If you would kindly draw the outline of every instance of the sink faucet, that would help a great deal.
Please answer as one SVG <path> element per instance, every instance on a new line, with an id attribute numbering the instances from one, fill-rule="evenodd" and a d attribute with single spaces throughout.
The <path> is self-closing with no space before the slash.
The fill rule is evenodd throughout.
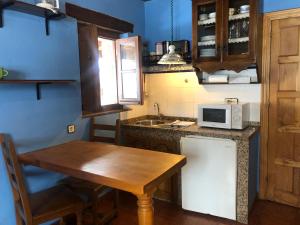
<path id="1" fill-rule="evenodd" d="M 154 107 L 157 111 L 157 115 L 160 119 L 161 116 L 163 116 L 160 112 L 160 108 L 158 103 L 154 103 L 153 107 L 154 105 Z"/>

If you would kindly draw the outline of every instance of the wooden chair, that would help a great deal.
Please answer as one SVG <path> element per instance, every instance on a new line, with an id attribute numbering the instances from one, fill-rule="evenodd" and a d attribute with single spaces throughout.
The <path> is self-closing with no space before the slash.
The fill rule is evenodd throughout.
<path id="1" fill-rule="evenodd" d="M 112 221 L 117 215 L 118 201 L 118 191 L 105 186 L 78 179 L 72 177 L 68 177 L 61 182 L 80 196 L 84 196 L 89 203 L 87 208 L 91 208 L 92 215 L 93 219 L 93 224 L 99 225 L 103 225 L 108 223 Z M 119 145 L 120 141 L 120 121 L 116 119 L 116 126 L 112 125 L 96 124 L 95 120 L 96 119 L 92 118 L 90 128 L 90 141 L 95 142 L 102 142 L 113 143 Z M 112 191 L 114 192 L 114 197 L 112 209 L 105 213 L 98 214 L 99 203 L 107 193 Z M 97 131 L 115 131 L 115 138 L 110 137 L 106 137 L 97 135 Z"/>
<path id="2" fill-rule="evenodd" d="M 90 141 L 95 142 L 101 142 L 112 143 L 118 145 L 120 145 L 120 120 L 118 119 L 116 120 L 116 124 L 115 126 L 113 125 L 97 124 L 95 118 L 93 118 L 91 119 L 90 132 Z M 101 136 L 97 134 L 97 131 L 111 131 L 115 132 L 115 137 L 111 137 Z"/>
<path id="3" fill-rule="evenodd" d="M 84 208 L 84 202 L 79 197 L 75 195 L 66 188 L 62 186 L 58 186 L 32 194 L 27 193 L 20 164 L 19 165 L 18 159 L 13 142 L 7 135 L 0 134 L 0 144 L 5 162 L 10 183 L 12 187 L 15 207 L 17 225 L 35 225 L 47 222 L 52 220 L 59 219 L 72 214 L 76 216 L 77 225 L 81 225 L 82 215 L 82 211 Z M 61 224 L 64 222 L 61 220 Z"/>

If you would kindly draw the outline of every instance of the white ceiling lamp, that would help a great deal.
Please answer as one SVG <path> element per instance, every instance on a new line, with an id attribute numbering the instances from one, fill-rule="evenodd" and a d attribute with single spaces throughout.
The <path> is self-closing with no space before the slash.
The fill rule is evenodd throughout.
<path id="1" fill-rule="evenodd" d="M 173 38 L 174 28 L 173 21 L 174 15 L 173 17 L 174 12 L 173 7 L 173 0 L 171 0 L 171 38 L 171 44 L 169 47 L 169 53 L 166 54 L 162 56 L 163 57 L 159 60 L 158 64 L 169 65 L 175 64 L 179 65 L 186 64 L 186 63 L 183 59 L 181 55 L 176 53 L 175 50 L 176 48 L 174 44 L 173 46 Z"/>

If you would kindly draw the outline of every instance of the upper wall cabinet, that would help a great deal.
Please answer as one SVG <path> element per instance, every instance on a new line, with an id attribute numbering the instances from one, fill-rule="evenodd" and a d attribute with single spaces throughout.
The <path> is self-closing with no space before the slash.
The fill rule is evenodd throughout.
<path id="1" fill-rule="evenodd" d="M 232 70 L 238 72 L 254 64 L 260 64 L 261 46 L 261 6 L 259 0 L 193 0 L 193 66 L 205 72 L 214 72 L 221 69 Z"/>

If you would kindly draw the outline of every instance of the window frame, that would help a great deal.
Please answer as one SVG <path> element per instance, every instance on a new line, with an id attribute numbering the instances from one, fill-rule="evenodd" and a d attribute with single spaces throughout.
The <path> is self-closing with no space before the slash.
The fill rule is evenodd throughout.
<path id="1" fill-rule="evenodd" d="M 93 24 L 78 22 L 79 45 L 80 57 L 80 76 L 81 86 L 82 108 L 82 116 L 83 118 L 122 112 L 132 110 L 126 106 L 129 105 L 142 105 L 144 97 L 144 76 L 142 72 L 142 67 L 141 38 L 139 37 L 120 38 L 120 33 L 105 29 L 100 28 Z M 136 80 L 139 88 L 138 101 L 121 101 L 119 93 L 120 89 L 120 80 L 119 82 L 120 73 L 118 66 L 119 61 L 118 58 L 120 54 L 117 53 L 117 41 L 125 41 L 134 38 L 139 39 L 136 52 L 137 56 L 137 69 L 136 75 L 140 78 Z M 101 105 L 101 93 L 100 70 L 98 62 L 99 58 L 99 50 L 98 38 L 102 38 L 115 41 L 115 45 L 117 89 L 118 103 L 104 106 Z"/>
<path id="2" fill-rule="evenodd" d="M 115 61 L 116 69 L 116 78 L 117 92 L 117 96 L 119 96 L 118 77 L 117 68 L 117 61 L 116 46 L 116 42 L 119 38 L 120 40 L 120 34 L 119 34 L 115 32 L 98 28 L 97 31 L 97 41 L 99 37 L 100 38 L 106 39 L 114 41 L 115 45 L 115 55 L 116 63 Z M 110 111 L 119 111 L 120 109 L 120 112 L 124 111 L 124 105 L 118 104 L 120 103 L 102 106 L 101 103 L 101 93 L 100 95 L 100 109 L 99 113 L 103 112 L 106 113 Z M 99 79 L 99 84 L 101 89 L 101 83 Z M 100 70 L 99 72 L 99 77 L 100 75 Z M 119 97 L 118 98 L 118 103 L 119 101 Z M 126 111 L 128 111 L 127 109 Z"/>
<path id="3" fill-rule="evenodd" d="M 126 105 L 143 105 L 144 101 L 144 96 L 143 91 L 144 93 L 143 85 L 144 87 L 144 77 L 142 71 L 142 62 L 141 51 L 142 45 L 140 36 L 133 36 L 135 37 L 130 37 L 116 40 L 116 55 L 117 65 L 116 63 L 117 70 L 118 88 L 118 92 L 122 91 L 122 93 L 118 93 L 118 98 L 119 104 Z M 137 82 L 138 86 L 138 94 L 137 98 L 125 98 L 123 95 L 122 76 L 123 69 L 122 71 L 121 52 L 121 45 L 132 44 L 133 42 L 135 47 L 136 63 L 136 75 L 138 75 L 136 82 Z"/>

